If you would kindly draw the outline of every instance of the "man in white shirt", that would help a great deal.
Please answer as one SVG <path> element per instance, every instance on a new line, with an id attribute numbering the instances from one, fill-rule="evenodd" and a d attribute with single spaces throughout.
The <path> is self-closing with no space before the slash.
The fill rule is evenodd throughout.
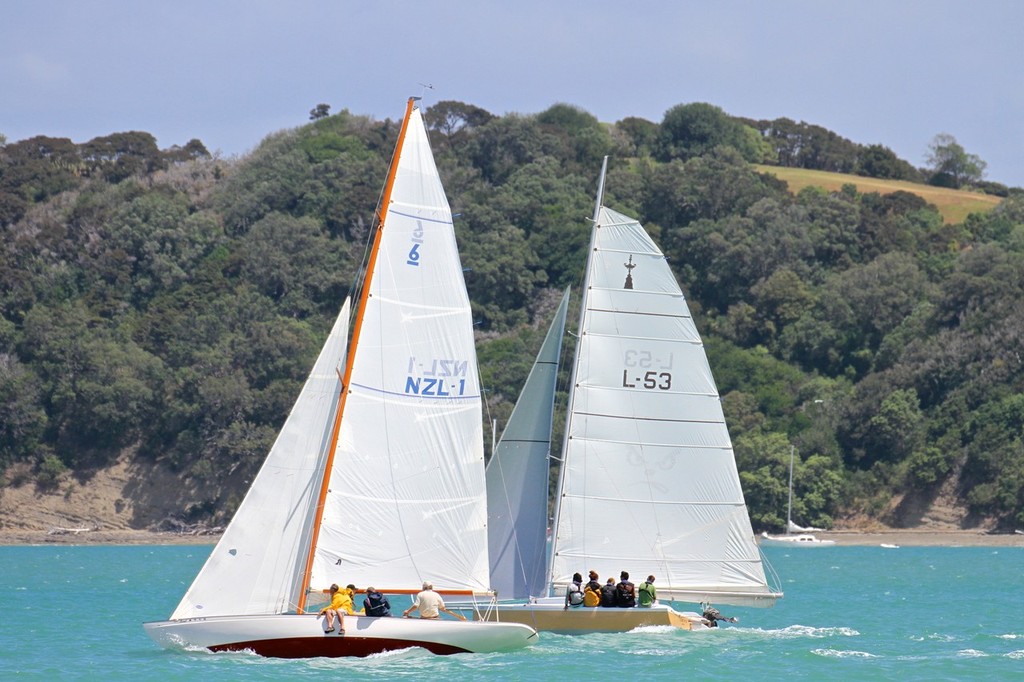
<path id="1" fill-rule="evenodd" d="M 415 600 L 414 604 L 403 612 L 403 617 L 409 618 L 411 612 L 418 610 L 420 619 L 435 619 L 439 618 L 439 613 L 444 612 L 465 622 L 466 618 L 460 614 L 451 611 L 447 609 L 441 596 L 433 590 L 433 585 L 429 582 L 424 582 L 422 586 L 422 591 L 417 594 Z"/>

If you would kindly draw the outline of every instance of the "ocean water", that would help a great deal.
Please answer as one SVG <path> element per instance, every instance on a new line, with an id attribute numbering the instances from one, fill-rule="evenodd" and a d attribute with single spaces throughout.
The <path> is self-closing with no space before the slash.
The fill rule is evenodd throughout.
<path id="1" fill-rule="evenodd" d="M 808 549 L 764 548 L 787 596 L 772 609 L 719 608 L 726 615 L 739 616 L 740 622 L 714 631 L 688 633 L 666 628 L 647 628 L 625 634 L 597 634 L 573 637 L 543 633 L 537 646 L 506 654 L 435 656 L 416 649 L 361 659 L 274 660 L 242 653 L 220 654 L 163 650 L 147 638 L 140 623 L 167 617 L 206 558 L 211 546 L 61 546 L 0 546 L 0 679 L 51 680 L 350 680 L 433 679 L 486 680 L 600 680 L 627 677 L 631 680 L 925 680 L 1024 679 L 1024 547 L 921 548 L 839 547 Z"/>

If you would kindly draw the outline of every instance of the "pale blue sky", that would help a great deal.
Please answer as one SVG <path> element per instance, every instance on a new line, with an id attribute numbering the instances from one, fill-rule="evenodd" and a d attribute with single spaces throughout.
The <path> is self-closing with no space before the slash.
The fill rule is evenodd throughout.
<path id="1" fill-rule="evenodd" d="M 1024 187 L 1024 3 L 1013 0 L 870 0 L 839 2 L 803 0 L 588 0 L 419 0 L 224 0 L 9 0 L 0 5 L 0 131 L 10 142 L 41 134 L 82 141 L 115 132 L 141 130 L 153 133 L 162 149 L 198 137 L 209 149 L 229 156 L 251 150 L 266 134 L 307 123 L 309 110 L 321 102 L 380 119 L 401 117 L 407 96 L 425 94 L 421 83 L 433 84 L 423 103 L 457 99 L 497 113 L 537 113 L 560 101 L 576 105 L 609 123 L 633 115 L 660 122 L 666 110 L 679 103 L 707 101 L 734 115 L 760 119 L 786 117 L 821 125 L 860 144 L 883 144 L 918 167 L 924 165 L 929 143 L 938 132 L 948 133 L 988 163 L 988 179 Z"/>

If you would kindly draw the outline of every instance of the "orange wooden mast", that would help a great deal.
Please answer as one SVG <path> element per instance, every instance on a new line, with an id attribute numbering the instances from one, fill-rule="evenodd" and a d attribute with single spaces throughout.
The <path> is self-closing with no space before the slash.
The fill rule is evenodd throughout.
<path id="1" fill-rule="evenodd" d="M 367 263 L 366 272 L 358 302 L 355 319 L 342 380 L 342 389 L 334 421 L 331 438 L 318 499 L 312 533 L 297 606 L 297 613 L 303 613 L 305 609 L 316 548 L 336 449 L 354 361 L 361 332 L 363 317 L 369 296 L 371 280 L 378 255 L 382 233 L 385 226 L 385 219 L 409 122 L 415 103 L 419 98 L 410 97 L 392 159 L 381 200 L 377 212 L 377 227 Z"/>

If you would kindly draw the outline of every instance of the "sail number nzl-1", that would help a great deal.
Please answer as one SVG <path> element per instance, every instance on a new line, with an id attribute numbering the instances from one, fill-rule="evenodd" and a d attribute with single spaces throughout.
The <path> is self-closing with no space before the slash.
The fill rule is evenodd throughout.
<path id="1" fill-rule="evenodd" d="M 625 366 L 622 376 L 622 387 L 627 388 L 639 388 L 649 390 L 670 390 L 672 383 L 672 375 L 670 371 L 673 365 L 673 354 L 669 353 L 667 359 L 657 358 L 649 351 L 625 350 L 623 362 Z M 647 369 L 655 366 L 656 369 Z"/>
<path id="2" fill-rule="evenodd" d="M 419 363 L 414 356 L 409 356 L 408 373 L 405 389 L 406 394 L 437 397 L 456 397 L 464 395 L 469 362 L 465 360 L 443 359 L 434 359 Z"/>

